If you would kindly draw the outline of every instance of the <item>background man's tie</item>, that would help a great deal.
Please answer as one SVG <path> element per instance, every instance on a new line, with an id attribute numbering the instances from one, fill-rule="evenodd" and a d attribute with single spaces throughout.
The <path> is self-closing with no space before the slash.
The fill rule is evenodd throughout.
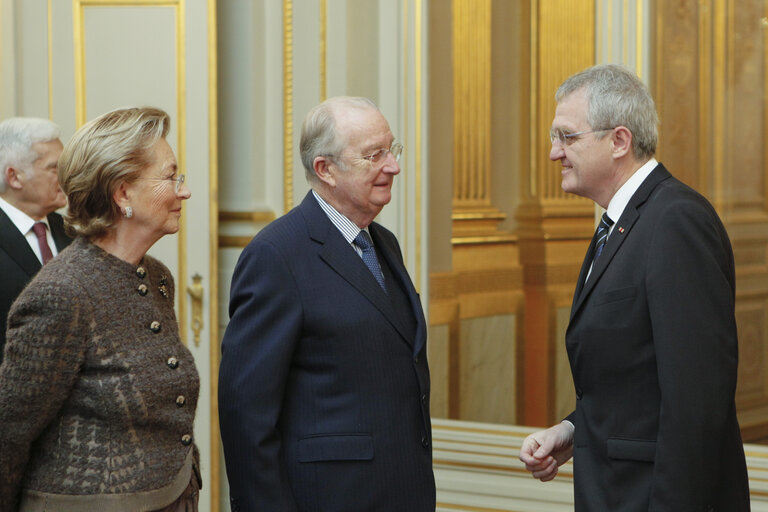
<path id="1" fill-rule="evenodd" d="M 36 222 L 32 228 L 37 238 L 41 253 L 43 264 L 45 264 L 53 258 L 53 255 L 50 247 L 47 242 L 46 227 L 44 223 L 40 222 Z"/>
<path id="2" fill-rule="evenodd" d="M 386 287 L 384 281 L 384 277 L 369 234 L 365 231 L 361 231 L 354 240 L 354 242 L 362 251 L 362 259 L 363 261 L 372 273 L 382 288 L 386 292 Z"/>
<path id="3" fill-rule="evenodd" d="M 593 260 L 593 266 L 601 254 L 607 240 L 610 228 L 615 222 L 607 216 L 607 211 L 602 217 L 595 236 L 596 236 L 595 254 Z"/>

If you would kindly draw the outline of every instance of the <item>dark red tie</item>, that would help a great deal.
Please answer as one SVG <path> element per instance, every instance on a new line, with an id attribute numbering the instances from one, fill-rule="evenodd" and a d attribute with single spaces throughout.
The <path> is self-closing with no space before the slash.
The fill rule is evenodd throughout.
<path id="1" fill-rule="evenodd" d="M 46 225 L 41 222 L 36 222 L 32 228 L 37 238 L 41 253 L 43 264 L 45 264 L 53 258 L 53 255 L 50 247 L 47 242 Z"/>

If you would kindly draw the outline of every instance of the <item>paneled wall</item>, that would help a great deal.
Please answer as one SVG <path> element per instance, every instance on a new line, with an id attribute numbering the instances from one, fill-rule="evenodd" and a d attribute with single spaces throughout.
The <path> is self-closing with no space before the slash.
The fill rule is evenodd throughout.
<path id="1" fill-rule="evenodd" d="M 430 187 L 430 216 L 439 229 L 430 233 L 430 284 L 431 364 L 446 381 L 434 379 L 433 410 L 434 416 L 504 423 L 547 424 L 569 407 L 572 394 L 562 336 L 576 276 L 593 230 L 594 209 L 591 202 L 562 194 L 558 169 L 548 158 L 548 130 L 554 111 L 553 91 L 566 76 L 595 62 L 595 5 L 590 2 L 551 1 L 491 2 L 453 0 L 451 11 L 436 8 L 429 17 L 430 49 L 430 183 L 446 183 L 446 169 L 452 169 L 450 198 L 443 185 Z M 451 219 L 450 230 L 444 228 L 447 215 Z"/>
<path id="2" fill-rule="evenodd" d="M 768 438 L 768 164 L 766 142 L 768 135 L 768 3 L 758 0 L 707 0 L 696 2 L 678 1 L 656 1 L 653 64 L 655 75 L 653 90 L 661 118 L 659 158 L 677 176 L 704 194 L 713 202 L 725 224 L 732 241 L 737 271 L 736 302 L 740 357 L 737 393 L 737 407 L 744 437 L 748 440 Z"/>
<path id="3" fill-rule="evenodd" d="M 550 425 L 572 409 L 574 398 L 564 339 L 575 280 L 594 228 L 595 208 L 591 201 L 562 193 L 557 165 L 549 161 L 548 129 L 555 110 L 554 91 L 565 77 L 597 62 L 622 63 L 634 69 L 651 88 L 661 116 L 659 158 L 672 172 L 708 197 L 718 210 L 732 238 L 737 266 L 737 316 L 741 351 L 737 403 L 745 440 L 768 438 L 768 165 L 766 159 L 768 76 L 768 4 L 760 0 L 701 1 L 603 0 L 588 2 L 524 0 L 519 2 L 454 0 L 449 4 L 433 0 L 429 14 L 429 135 L 430 359 L 433 370 L 433 412 L 436 417 L 533 425 Z"/>

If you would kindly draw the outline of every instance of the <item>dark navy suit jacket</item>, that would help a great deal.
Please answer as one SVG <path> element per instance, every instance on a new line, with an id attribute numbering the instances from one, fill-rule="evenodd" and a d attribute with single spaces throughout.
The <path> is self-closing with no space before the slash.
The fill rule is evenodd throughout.
<path id="1" fill-rule="evenodd" d="M 219 383 L 220 423 L 233 511 L 434 511 L 435 486 L 432 468 L 429 404 L 429 375 L 426 356 L 426 325 L 420 301 L 405 268 L 395 236 L 376 222 L 368 227 L 382 265 L 391 270 L 387 296 L 358 255 L 327 217 L 310 191 L 300 205 L 262 230 L 245 248 L 235 268 L 231 290 L 230 321 L 223 339 Z"/>
<path id="2" fill-rule="evenodd" d="M 738 358 L 737 335 L 734 310 L 735 294 L 734 260 L 728 236 L 716 212 L 705 198 L 677 180 L 660 163 L 640 186 L 617 221 L 585 285 L 595 242 L 585 258 L 574 298 L 566 341 L 577 397 L 576 411 L 568 418 L 575 424 L 574 473 L 576 511 L 646 512 L 651 511 L 742 512 L 749 510 L 749 493 L 744 453 L 734 403 Z"/>
<path id="3" fill-rule="evenodd" d="M 7 317 L 11 305 L 26 285 L 42 266 L 26 239 L 1 208 L 0 210 L 0 361 L 1 363 L 6 337 Z M 65 234 L 62 217 L 56 213 L 50 213 L 47 218 L 57 250 L 61 251 L 71 242 L 70 238 Z"/>

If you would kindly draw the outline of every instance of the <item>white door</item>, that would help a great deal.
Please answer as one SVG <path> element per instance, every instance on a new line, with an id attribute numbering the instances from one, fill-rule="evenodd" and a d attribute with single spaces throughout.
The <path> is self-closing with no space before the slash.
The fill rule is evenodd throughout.
<path id="1" fill-rule="evenodd" d="M 216 324 L 216 266 L 217 262 L 216 145 L 215 0 L 0 0 L 0 117 L 33 116 L 50 118 L 61 126 L 64 143 L 86 121 L 116 107 L 152 105 L 166 110 L 172 118 L 172 128 L 168 138 L 193 195 L 183 209 L 182 226 L 177 235 L 164 237 L 149 251 L 172 270 L 176 283 L 176 306 L 183 339 L 195 356 L 201 381 L 195 436 L 200 451 L 204 484 L 200 502 L 201 511 L 219 510 L 219 438 L 214 393 L 219 350 L 217 340 L 211 340 L 211 326 Z"/>

